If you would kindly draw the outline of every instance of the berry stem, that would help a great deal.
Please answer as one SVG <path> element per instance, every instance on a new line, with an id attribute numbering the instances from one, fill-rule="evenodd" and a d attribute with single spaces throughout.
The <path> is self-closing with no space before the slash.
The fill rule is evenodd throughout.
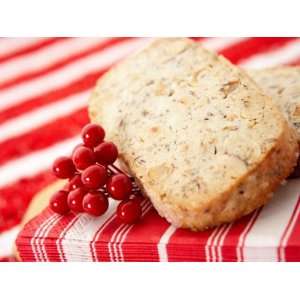
<path id="1" fill-rule="evenodd" d="M 112 164 L 108 166 L 108 169 L 113 172 L 118 173 L 122 173 L 120 174 L 128 175 L 126 173 L 117 167 L 113 164 Z"/>

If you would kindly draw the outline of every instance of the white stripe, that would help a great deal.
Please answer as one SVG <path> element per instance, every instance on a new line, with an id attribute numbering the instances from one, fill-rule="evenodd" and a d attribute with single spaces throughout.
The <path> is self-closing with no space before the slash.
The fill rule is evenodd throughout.
<path id="1" fill-rule="evenodd" d="M 248 59 L 244 61 L 239 64 L 244 68 L 261 68 L 272 67 L 277 65 L 286 64 L 296 59 L 300 58 L 300 39 L 290 42 L 289 43 L 279 48 L 269 52 L 255 55 Z"/>
<path id="2" fill-rule="evenodd" d="M 108 243 L 108 247 L 110 259 L 110 261 L 118 261 L 118 255 L 116 247 L 114 243 L 115 241 L 115 239 L 119 233 L 121 233 L 128 228 L 129 225 L 123 224 L 121 224 L 115 231 L 111 237 L 110 241 Z"/>
<path id="3" fill-rule="evenodd" d="M 280 245 L 279 246 L 279 255 L 278 260 L 280 261 L 284 261 L 286 260 L 285 255 L 285 248 L 286 246 L 293 229 L 299 216 L 300 210 L 300 205 L 299 205 L 291 222 L 289 225 L 288 229 L 282 240 L 282 244 Z"/>
<path id="4" fill-rule="evenodd" d="M 108 247 L 110 259 L 110 261 L 120 261 L 119 259 L 119 255 L 117 245 L 118 242 L 124 231 L 125 232 L 129 227 L 130 229 L 130 225 L 125 224 L 121 224 L 115 231 L 111 237 L 110 241 L 108 243 Z M 144 201 L 142 204 L 142 209 L 144 209 L 144 205 L 148 203 Z"/>
<path id="5" fill-rule="evenodd" d="M 59 215 L 54 214 L 44 221 L 37 229 L 32 237 L 30 241 L 31 248 L 35 258 L 35 261 L 43 261 L 43 253 L 40 248 L 40 242 L 39 238 L 44 235 L 43 234 L 48 227 L 49 226 L 58 219 L 59 219 Z"/>
<path id="6" fill-rule="evenodd" d="M 65 140 L 52 146 L 42 150 L 31 153 L 20 158 L 12 161 L 0 167 L 0 188 L 8 184 L 16 181 L 23 177 L 31 176 L 35 175 L 40 172 L 45 170 L 50 167 L 56 157 L 63 155 L 67 155 L 70 154 L 75 145 L 79 143 L 81 137 L 77 136 L 73 138 Z"/>
<path id="7" fill-rule="evenodd" d="M 42 76 L 28 82 L 25 82 L 0 92 L 0 109 L 4 109 L 24 101 L 29 97 L 37 96 L 42 94 L 59 88 L 91 72 L 100 70 L 110 66 L 117 61 L 148 43 L 150 39 L 146 38 L 141 39 L 137 39 L 121 42 L 117 45 L 108 48 L 102 51 L 76 61 L 58 70 L 54 71 L 50 74 Z"/>
<path id="8" fill-rule="evenodd" d="M 125 261 L 123 252 L 122 247 L 122 245 L 129 232 L 134 226 L 134 224 L 133 224 L 129 226 L 126 231 L 119 235 L 116 241 L 117 244 L 116 245 L 118 249 L 119 255 L 117 252 L 118 257 L 117 261 Z M 152 207 L 152 206 L 149 200 L 146 200 L 146 203 L 142 204 L 142 218 L 145 216 Z"/>
<path id="9" fill-rule="evenodd" d="M 98 232 L 96 230 L 97 234 L 93 240 L 91 245 L 91 249 L 92 253 L 91 254 L 91 258 L 93 261 L 94 257 L 96 261 L 99 261 L 98 256 L 99 256 L 97 252 L 96 245 L 97 242 L 101 234 L 106 227 L 116 218 L 115 211 L 111 211 L 110 220 L 106 222 L 102 228 Z M 111 201 L 113 201 L 115 205 L 115 210 L 116 210 L 117 206 L 116 201 L 112 199 Z M 107 248 L 108 246 L 108 252 L 109 250 L 110 252 L 110 247 L 108 243 Z M 111 255 L 111 254 L 109 251 L 109 255 Z M 101 259 L 100 260 L 101 262 Z"/>
<path id="10" fill-rule="evenodd" d="M 245 237 L 249 229 L 253 224 L 253 223 L 259 212 L 259 210 L 256 210 L 251 217 L 250 221 L 249 219 L 247 226 L 244 229 L 242 233 L 240 234 L 239 239 L 237 245 L 237 250 L 236 248 L 237 254 L 237 261 L 240 262 L 243 260 L 242 258 L 244 251 L 243 245 L 245 238 Z"/>
<path id="11" fill-rule="evenodd" d="M 263 208 L 250 231 L 246 237 L 244 244 L 244 260 L 247 261 L 261 261 L 259 260 L 277 261 L 277 250 L 280 240 L 290 218 L 298 199 L 300 191 L 299 192 L 300 179 L 295 180 L 291 180 L 286 186 L 282 186 L 275 194 L 271 202 Z"/>
<path id="12" fill-rule="evenodd" d="M 56 214 L 56 218 L 45 227 L 44 226 L 44 230 L 40 233 L 40 236 L 41 238 L 37 240 L 36 246 L 41 255 L 42 258 L 41 261 L 45 261 L 45 262 L 49 261 L 47 253 L 45 246 L 45 241 L 50 231 L 63 217 L 64 216 L 60 215 Z"/>
<path id="13" fill-rule="evenodd" d="M 80 219 L 80 215 L 79 214 L 74 217 L 61 232 L 59 236 L 56 240 L 55 242 L 57 250 L 59 255 L 60 261 L 65 261 L 63 248 L 62 246 L 62 242 L 65 235 L 70 229 L 78 219 L 79 217 Z"/>
<path id="14" fill-rule="evenodd" d="M 0 258 L 3 257 L 8 257 L 13 255 L 13 247 L 18 234 L 20 229 L 19 226 L 15 226 L 15 227 L 1 233 L 0 236 Z"/>
<path id="15" fill-rule="evenodd" d="M 95 243 L 91 245 L 90 244 L 96 233 L 103 225 L 115 212 L 118 203 L 114 200 L 110 199 L 109 207 L 105 214 L 99 217 L 93 217 L 86 214 L 81 214 L 80 216 L 76 221 L 66 233 L 65 238 L 61 241 L 61 245 L 63 253 L 67 261 L 78 261 L 78 249 L 80 249 L 81 255 L 84 255 L 84 261 L 93 261 L 93 255 L 90 246 L 92 247 L 92 251 L 96 254 Z M 103 227 L 100 233 L 105 228 Z"/>
<path id="16" fill-rule="evenodd" d="M 211 244 L 214 238 L 219 231 L 220 229 L 220 227 L 216 227 L 210 235 L 206 243 L 205 248 L 206 261 L 209 262 L 211 261 L 210 251 L 211 249 Z"/>
<path id="17" fill-rule="evenodd" d="M 216 262 L 218 257 L 217 254 L 217 247 L 220 237 L 222 237 L 222 235 L 226 230 L 227 225 L 222 225 L 219 231 L 213 240 L 210 246 L 211 252 L 212 254 L 211 261 L 215 262 L 215 260 Z"/>
<path id="18" fill-rule="evenodd" d="M 8 61 L 1 64 L 1 72 L 0 83 L 6 81 L 10 79 L 28 72 L 31 72 L 45 69 L 46 68 L 56 62 L 62 59 L 67 58 L 76 53 L 78 53 L 91 47 L 98 44 L 100 45 L 110 39 L 106 38 L 72 38 L 70 39 L 62 40 L 58 43 L 55 43 L 44 48 L 42 48 L 32 53 L 26 54 Z"/>
<path id="19" fill-rule="evenodd" d="M 217 245 L 216 256 L 217 261 L 221 262 L 222 260 L 223 262 L 223 258 L 221 250 L 223 246 L 224 241 L 227 235 L 233 224 L 232 222 L 231 224 L 227 225 L 227 228 L 222 235 L 219 241 L 219 244 Z"/>
<path id="20" fill-rule="evenodd" d="M 18 117 L 11 119 L 4 123 L 0 124 L 0 142 L 12 137 L 29 132 L 31 130 L 48 123 L 56 119 L 67 115 L 79 109 L 87 106 L 88 98 L 90 94 L 90 90 L 88 91 L 70 96 L 61 101 L 56 102 L 31 111 L 27 113 L 23 114 Z"/>
<path id="21" fill-rule="evenodd" d="M 218 51 L 222 50 L 226 48 L 234 45 L 241 42 L 250 39 L 241 37 L 240 38 L 232 37 L 234 38 L 226 37 L 223 38 L 209 38 L 202 41 L 200 41 L 201 45 L 206 48 L 211 50 Z"/>
<path id="22" fill-rule="evenodd" d="M 167 246 L 171 236 L 175 233 L 176 229 L 177 228 L 172 225 L 170 225 L 163 234 L 160 239 L 157 245 L 159 257 L 160 262 L 166 262 L 168 261 L 168 257 Z"/>
<path id="23" fill-rule="evenodd" d="M 115 239 L 119 233 L 121 233 L 130 225 L 122 224 L 115 230 L 115 231 L 111 237 L 110 241 L 108 243 L 108 249 L 109 253 L 110 261 L 118 261 L 118 255 L 116 247 L 114 243 Z"/>
<path id="24" fill-rule="evenodd" d="M 44 38 L 4 38 L 2 42 L 0 44 L 0 54 L 1 56 L 9 54 L 18 50 L 20 50 L 26 48 L 35 44 L 41 41 L 46 39 Z"/>

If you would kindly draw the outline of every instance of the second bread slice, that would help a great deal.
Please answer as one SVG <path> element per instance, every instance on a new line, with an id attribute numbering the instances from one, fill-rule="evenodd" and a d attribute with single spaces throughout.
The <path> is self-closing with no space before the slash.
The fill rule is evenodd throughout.
<path id="1" fill-rule="evenodd" d="M 276 67 L 278 68 L 273 68 L 257 70 L 249 70 L 248 72 L 252 77 L 266 93 L 271 96 L 274 101 L 279 107 L 291 125 L 297 131 L 299 147 L 300 147 L 300 67 Z M 299 159 L 296 167 L 290 177 L 300 177 L 300 159 Z"/>
<path id="2" fill-rule="evenodd" d="M 272 96 L 272 98 L 281 109 L 284 114 L 291 124 L 293 125 L 297 132 L 299 141 L 300 142 L 300 67 L 277 67 L 279 68 L 274 68 L 258 70 L 249 70 L 248 72 L 252 77 L 268 95 Z"/>

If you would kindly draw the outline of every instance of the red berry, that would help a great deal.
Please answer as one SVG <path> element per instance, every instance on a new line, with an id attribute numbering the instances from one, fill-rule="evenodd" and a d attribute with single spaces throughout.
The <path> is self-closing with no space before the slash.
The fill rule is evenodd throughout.
<path id="1" fill-rule="evenodd" d="M 139 200 L 133 200 L 135 199 L 131 200 L 127 200 L 122 202 L 118 205 L 117 211 L 117 215 L 118 217 L 123 223 L 130 224 L 137 222 L 140 218 L 142 213 L 141 205 Z"/>
<path id="2" fill-rule="evenodd" d="M 67 178 L 71 178 L 74 174 L 76 170 L 71 158 L 67 157 L 60 157 L 56 159 L 53 164 L 53 173 L 54 173 L 56 177 L 64 179 Z"/>
<path id="3" fill-rule="evenodd" d="M 75 174 L 73 178 L 71 178 L 68 184 L 68 190 L 71 191 L 83 186 L 83 184 L 81 180 L 81 175 L 79 174 Z"/>
<path id="4" fill-rule="evenodd" d="M 82 139 L 84 143 L 87 147 L 94 147 L 100 144 L 103 140 L 105 136 L 105 132 L 103 128 L 100 126 L 96 124 L 87 124 L 82 130 Z"/>
<path id="5" fill-rule="evenodd" d="M 83 170 L 87 168 L 89 166 L 95 163 L 95 156 L 93 150 L 90 149 L 90 148 L 83 146 L 79 147 L 76 147 L 78 148 L 74 151 L 72 156 L 73 162 L 75 166 L 78 170 Z"/>
<path id="6" fill-rule="evenodd" d="M 85 145 L 81 143 L 79 144 L 77 144 L 73 149 L 71 157 L 72 155 L 73 157 L 74 152 L 80 147 Z"/>
<path id="7" fill-rule="evenodd" d="M 89 192 L 84 196 L 83 201 L 83 207 L 84 211 L 90 214 L 95 216 L 99 216 L 105 213 L 108 208 L 109 205 L 108 200 L 104 194 L 100 192 Z"/>
<path id="8" fill-rule="evenodd" d="M 101 165 L 92 165 L 83 171 L 82 176 L 81 174 L 81 179 L 85 187 L 89 188 L 90 189 L 97 189 L 101 187 L 106 184 L 107 178 L 107 172 L 105 167 Z"/>
<path id="9" fill-rule="evenodd" d="M 95 148 L 95 152 L 96 160 L 97 162 L 103 165 L 106 165 L 114 163 L 118 156 L 118 150 L 115 144 L 111 142 L 103 142 Z"/>
<path id="10" fill-rule="evenodd" d="M 86 194 L 86 190 L 83 188 L 78 188 L 74 190 L 70 191 L 67 199 L 68 201 L 68 205 L 71 210 L 75 212 L 83 212 L 83 199 Z"/>
<path id="11" fill-rule="evenodd" d="M 106 186 L 107 187 L 107 191 L 114 199 L 119 200 L 123 200 L 127 199 L 130 195 L 132 190 L 132 184 L 130 178 L 124 174 L 116 174 L 109 178 L 109 179 Z"/>
<path id="12" fill-rule="evenodd" d="M 62 190 L 57 192 L 51 197 L 50 202 L 50 208 L 55 212 L 59 214 L 63 215 L 69 212 L 70 209 L 69 208 L 67 200 L 68 194 L 68 192 Z"/>

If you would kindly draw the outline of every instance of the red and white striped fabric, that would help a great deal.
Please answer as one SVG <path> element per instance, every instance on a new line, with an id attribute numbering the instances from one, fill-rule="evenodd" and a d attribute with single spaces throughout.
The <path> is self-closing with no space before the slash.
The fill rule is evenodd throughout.
<path id="1" fill-rule="evenodd" d="M 72 147 L 76 145 L 81 127 L 88 122 L 86 106 L 89 93 L 98 78 L 113 64 L 150 41 L 146 38 L 40 38 L 20 39 L 0 38 L 0 260 L 10 260 L 14 240 L 19 230 L 17 225 L 34 194 L 54 180 L 49 171 L 49 166 L 55 157 L 69 153 Z M 290 181 L 276 193 L 275 198 L 269 205 L 235 223 L 201 233 L 194 233 L 184 230 L 177 230 L 160 218 L 148 202 L 143 205 L 143 221 L 133 226 L 121 225 L 113 214 L 114 204 L 104 216 L 97 218 L 91 218 L 85 215 L 60 217 L 47 210 L 26 225 L 19 235 L 17 242 L 22 259 L 28 261 L 177 261 L 300 261 L 300 208 L 299 195 L 300 179 Z M 234 63 L 249 68 L 257 68 L 281 65 L 297 65 L 300 60 L 300 38 L 202 38 L 198 40 L 206 47 L 221 53 Z"/>

